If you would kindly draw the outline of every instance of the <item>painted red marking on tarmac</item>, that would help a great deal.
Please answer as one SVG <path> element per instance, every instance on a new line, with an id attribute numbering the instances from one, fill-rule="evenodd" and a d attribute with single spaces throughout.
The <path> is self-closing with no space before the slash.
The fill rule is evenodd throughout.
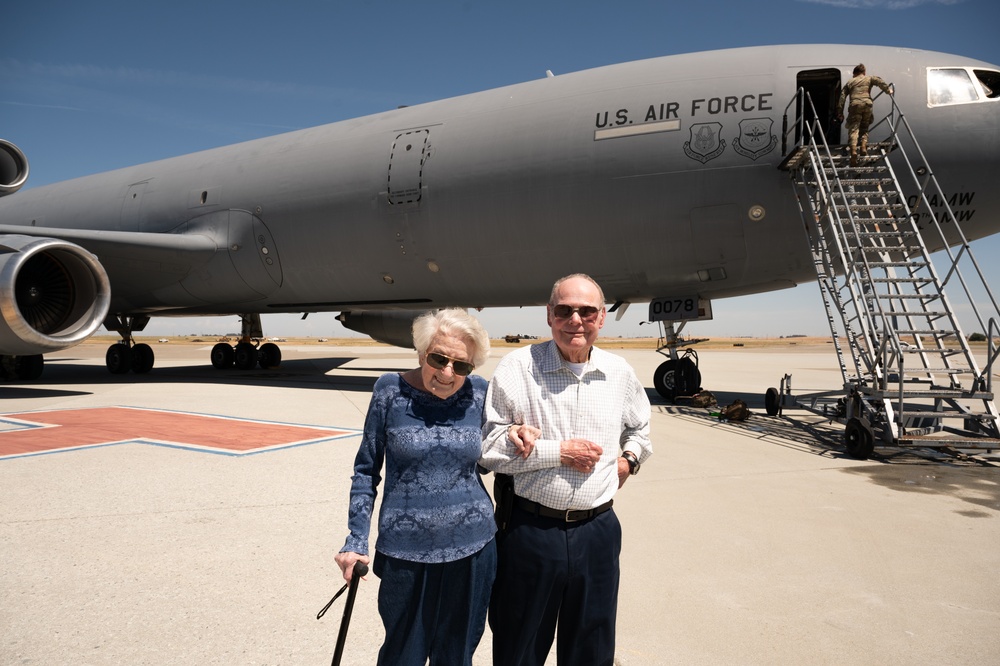
<path id="1" fill-rule="evenodd" d="M 25 456 L 71 449 L 121 443 L 137 442 L 233 455 L 242 455 L 306 444 L 358 434 L 355 430 L 263 422 L 198 414 L 123 407 L 63 410 L 0 415 L 0 425 L 7 429 L 0 431 L 0 458 Z"/>

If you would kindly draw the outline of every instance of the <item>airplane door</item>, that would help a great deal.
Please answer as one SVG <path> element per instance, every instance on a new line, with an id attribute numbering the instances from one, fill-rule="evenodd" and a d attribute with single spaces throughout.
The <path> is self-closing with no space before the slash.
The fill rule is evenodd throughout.
<path id="1" fill-rule="evenodd" d="M 404 132 L 396 136 L 391 150 L 387 190 L 389 203 L 395 205 L 419 203 L 422 195 L 423 169 L 429 146 L 429 130 L 421 129 Z"/>
<path id="2" fill-rule="evenodd" d="M 806 104 L 804 110 L 801 106 L 797 109 L 800 116 L 804 115 L 807 127 L 812 127 L 812 121 L 818 118 L 820 127 L 824 128 L 825 139 L 828 145 L 838 145 L 842 143 L 841 136 L 841 124 L 837 119 L 837 107 L 841 86 L 841 74 L 839 69 L 833 68 L 800 71 L 797 76 L 797 88 L 803 88 L 812 101 L 812 105 Z M 796 141 L 802 139 L 797 130 Z"/>

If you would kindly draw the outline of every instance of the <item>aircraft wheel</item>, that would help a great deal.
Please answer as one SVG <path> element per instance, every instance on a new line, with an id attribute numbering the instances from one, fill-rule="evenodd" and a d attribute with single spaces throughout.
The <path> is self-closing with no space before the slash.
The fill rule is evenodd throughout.
<path id="1" fill-rule="evenodd" d="M 259 354 L 256 347 L 252 343 L 241 342 L 236 345 L 234 355 L 234 361 L 235 365 L 238 369 L 245 370 L 253 369 L 257 366 Z"/>
<path id="2" fill-rule="evenodd" d="M 775 416 L 779 414 L 781 410 L 781 406 L 780 395 L 778 389 L 772 387 L 767 389 L 765 396 L 765 409 L 768 416 Z"/>
<path id="3" fill-rule="evenodd" d="M 135 345 L 132 349 L 132 372 L 139 374 L 145 374 L 151 371 L 155 362 L 155 355 L 153 350 L 150 345 L 143 343 Z"/>
<path id="4" fill-rule="evenodd" d="M 213 366 L 217 369 L 224 369 L 231 368 L 234 363 L 235 353 L 233 347 L 227 343 L 219 343 L 213 346 L 210 357 Z"/>
<path id="5" fill-rule="evenodd" d="M 845 429 L 845 444 L 848 455 L 855 459 L 864 460 L 868 459 L 874 452 L 874 434 L 870 425 L 866 419 L 854 417 L 849 420 Z"/>
<path id="6" fill-rule="evenodd" d="M 281 351 L 279 346 L 273 343 L 266 343 L 258 349 L 258 363 L 261 368 L 267 368 L 278 367 L 281 362 Z"/>
<path id="7" fill-rule="evenodd" d="M 14 372 L 18 380 L 27 381 L 32 381 L 40 378 L 42 374 L 44 366 L 44 357 L 40 355 L 17 356 L 14 363 Z"/>
<path id="8" fill-rule="evenodd" d="M 677 361 L 674 377 L 674 391 L 675 397 L 682 395 L 689 396 L 693 395 L 701 390 L 701 374 L 695 362 L 688 356 L 684 356 Z"/>
<path id="9" fill-rule="evenodd" d="M 109 371 L 113 374 L 124 374 L 128 372 L 132 369 L 133 361 L 132 349 L 127 344 L 121 343 L 117 343 L 109 346 L 106 355 L 106 365 Z"/>
<path id="10" fill-rule="evenodd" d="M 660 364 L 654 372 L 653 380 L 655 389 L 662 398 L 672 401 L 675 395 L 675 368 L 677 363 L 673 358 Z"/>

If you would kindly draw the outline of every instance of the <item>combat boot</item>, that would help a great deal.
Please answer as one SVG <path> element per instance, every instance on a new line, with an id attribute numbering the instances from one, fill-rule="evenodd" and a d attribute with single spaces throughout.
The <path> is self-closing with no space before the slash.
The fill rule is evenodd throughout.
<path id="1" fill-rule="evenodd" d="M 859 153 L 863 156 L 867 156 L 868 154 L 867 148 L 868 142 L 867 136 L 861 139 Z"/>
<path id="2" fill-rule="evenodd" d="M 857 149 L 855 146 L 851 146 L 849 150 L 850 150 L 850 167 L 858 167 L 858 160 Z"/>

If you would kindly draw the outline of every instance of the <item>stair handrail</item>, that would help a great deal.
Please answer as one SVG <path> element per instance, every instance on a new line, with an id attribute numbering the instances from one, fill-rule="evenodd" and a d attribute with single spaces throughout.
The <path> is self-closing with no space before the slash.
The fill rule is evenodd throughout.
<path id="1" fill-rule="evenodd" d="M 983 289 L 997 318 L 1000 318 L 1000 306 L 978 262 L 971 251 L 970 243 L 961 227 L 948 199 L 941 188 L 908 121 L 896 104 L 895 99 L 890 95 L 892 113 L 896 119 L 891 135 L 895 137 L 904 136 L 900 129 L 905 129 L 905 137 L 912 145 L 926 173 L 921 174 L 913 168 L 913 161 L 909 158 L 905 144 L 895 138 L 895 144 L 902 157 L 911 182 L 918 187 L 918 202 L 909 213 L 913 223 L 915 214 L 922 203 L 926 208 L 942 246 L 941 251 L 946 252 L 951 262 L 951 267 L 941 283 L 942 290 L 947 285 L 953 275 L 958 278 L 967 299 L 979 324 L 981 330 L 987 330 L 987 324 L 976 305 L 976 300 L 959 265 L 962 256 L 966 256 L 975 270 L 975 274 L 979 281 L 977 286 Z M 950 219 L 953 227 L 958 236 L 958 242 L 949 242 L 941 225 L 941 218 Z M 928 187 L 931 195 L 937 195 L 942 204 L 944 215 L 940 216 L 934 213 L 928 197 Z M 903 204 L 909 207 L 901 190 L 900 195 Z M 953 251 L 953 246 L 959 248 L 957 255 Z M 884 122 L 886 117 L 878 123 Z"/>
<path id="2" fill-rule="evenodd" d="M 823 169 L 813 163 L 813 170 L 822 186 L 820 190 L 830 192 L 835 187 L 842 201 L 847 201 L 847 193 L 843 187 L 840 173 L 833 161 L 833 155 L 828 143 L 810 94 L 801 86 L 783 111 L 782 151 L 786 152 L 790 129 L 798 129 L 801 146 L 806 147 L 808 141 L 809 147 L 828 158 L 833 174 L 832 184 Z M 873 322 L 861 316 L 864 311 L 857 302 L 859 295 L 854 293 L 850 276 L 854 266 L 858 263 L 840 241 L 840 234 L 844 232 L 844 222 L 836 206 L 827 201 L 827 216 L 841 231 L 834 230 L 834 237 L 858 322 L 861 327 L 861 335 L 865 340 L 868 366 L 865 370 L 872 379 L 882 385 L 886 382 L 884 376 L 879 377 L 879 357 L 884 355 L 879 353 L 879 346 L 871 330 Z M 876 288 L 871 281 L 871 270 L 864 252 L 861 252 L 861 261 L 865 267 L 864 279 L 873 294 Z M 878 311 L 877 318 L 881 321 L 882 331 L 889 330 L 889 322 L 880 300 L 875 299 Z M 847 208 L 847 219 L 856 238 L 860 238 L 856 220 L 852 210 Z M 787 117 L 792 104 L 797 104 L 798 111 L 792 128 L 788 128 Z M 903 355 L 898 340 L 891 336 L 896 358 L 902 360 Z M 846 321 L 842 321 L 849 344 L 856 345 L 856 341 L 851 339 L 852 332 Z M 811 128 L 805 120 L 807 107 L 812 111 L 813 123 Z M 861 368 L 856 366 L 858 381 L 862 381 Z"/>

